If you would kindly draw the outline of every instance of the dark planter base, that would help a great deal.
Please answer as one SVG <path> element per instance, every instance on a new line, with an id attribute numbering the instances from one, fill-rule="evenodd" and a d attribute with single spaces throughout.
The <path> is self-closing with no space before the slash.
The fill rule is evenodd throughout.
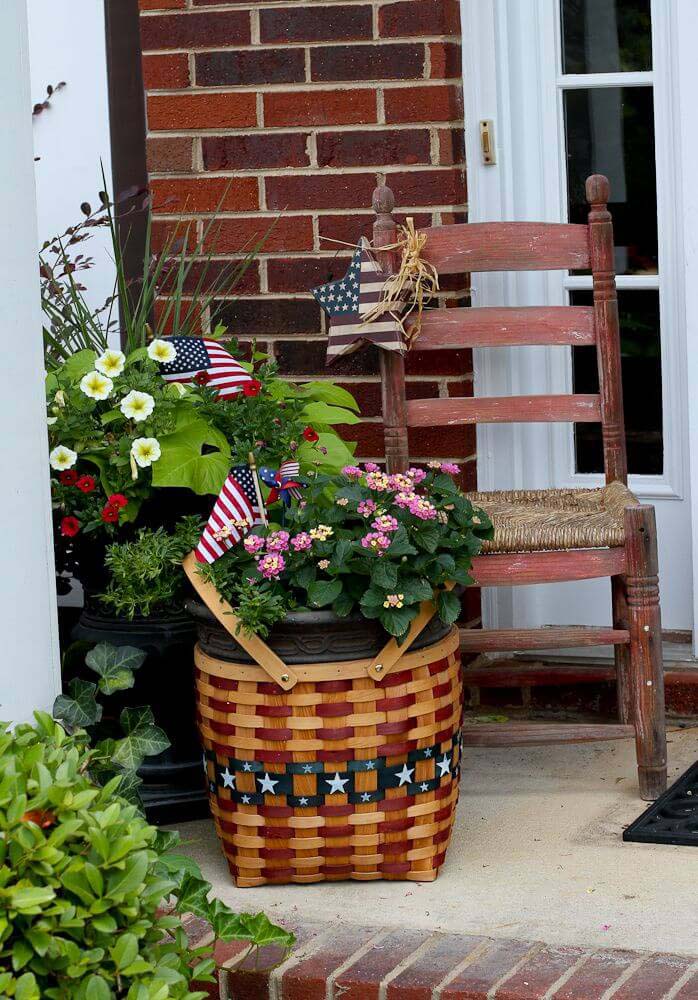
<path id="1" fill-rule="evenodd" d="M 135 687 L 105 700 L 105 711 L 116 718 L 124 706 L 151 706 L 157 724 L 164 730 L 172 744 L 169 749 L 145 762 L 138 772 L 142 780 L 141 795 L 148 820 L 155 824 L 180 822 L 207 816 L 209 811 L 202 762 L 202 755 L 195 720 L 193 649 L 196 637 L 196 628 L 190 617 L 184 613 L 130 620 L 108 615 L 91 607 L 86 607 L 71 634 L 73 641 L 107 642 L 117 646 L 130 645 L 147 650 L 147 659 L 137 672 Z"/>

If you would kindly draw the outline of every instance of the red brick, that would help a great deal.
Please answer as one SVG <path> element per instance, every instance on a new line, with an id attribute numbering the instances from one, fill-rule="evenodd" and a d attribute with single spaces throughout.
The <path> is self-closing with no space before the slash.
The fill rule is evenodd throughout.
<path id="1" fill-rule="evenodd" d="M 242 211 L 258 208 L 258 187 L 256 179 L 251 177 L 219 178 L 197 177 L 198 178 L 154 179 L 151 184 L 153 199 L 153 211 L 170 214 L 224 211 Z"/>
<path id="2" fill-rule="evenodd" d="M 214 934 L 211 926 L 209 922 L 192 914 L 186 914 L 182 919 L 182 928 L 185 932 L 189 946 L 193 949 L 201 946 L 213 940 Z"/>
<path id="3" fill-rule="evenodd" d="M 227 980 L 227 991 L 225 995 L 240 1000 L 258 1000 L 269 995 L 269 974 L 284 960 L 285 952 L 276 945 L 269 945 L 253 951 L 244 961 L 230 970 L 224 970 L 223 974 Z M 293 950 L 297 950 L 315 937 L 326 928 L 322 925 L 293 925 L 284 920 L 284 926 L 295 934 L 297 940 Z"/>
<path id="4" fill-rule="evenodd" d="M 497 990 L 497 1000 L 539 1000 L 562 975 L 570 970 L 585 953 L 581 949 L 544 947 L 522 965 L 520 969 Z"/>
<path id="5" fill-rule="evenodd" d="M 324 249 L 329 249 L 333 246 L 328 240 L 333 239 L 353 244 L 363 235 L 370 237 L 375 216 L 371 211 L 365 214 L 353 212 L 349 215 L 320 215 L 319 220 L 319 232 L 321 239 L 320 245 Z M 430 226 L 432 222 L 431 215 L 416 213 L 410 213 L 417 228 Z M 405 213 L 395 213 L 396 222 L 404 222 Z M 321 237 L 328 237 L 327 243 Z"/>
<path id="6" fill-rule="evenodd" d="M 141 11 L 161 10 L 184 9 L 187 0 L 139 0 L 139 7 Z"/>
<path id="7" fill-rule="evenodd" d="M 396 930 L 379 941 L 353 965 L 344 971 L 334 982 L 335 996 L 341 996 L 342 1000 L 378 1000 L 381 981 L 424 942 L 424 932 L 415 930 Z"/>
<path id="8" fill-rule="evenodd" d="M 452 381 L 447 384 L 448 394 L 449 397 L 456 397 L 460 398 L 465 397 L 471 397 L 473 394 L 473 381 L 471 376 L 463 381 Z"/>
<path id="9" fill-rule="evenodd" d="M 282 250 L 296 251 L 309 250 L 313 248 L 312 218 L 308 216 L 282 216 L 277 218 L 267 217 L 239 217 L 222 220 L 214 227 L 205 243 L 205 249 L 218 254 L 241 253 L 264 238 L 264 251 L 271 252 Z"/>
<path id="10" fill-rule="evenodd" d="M 238 281 L 234 284 L 234 270 L 238 262 L 212 260 L 207 262 L 193 262 L 184 282 L 184 289 L 186 293 L 194 293 L 202 280 L 201 290 L 203 294 L 215 284 L 217 296 L 224 297 L 232 295 L 253 295 L 260 291 L 259 261 L 251 261 Z"/>
<path id="11" fill-rule="evenodd" d="M 504 939 L 491 942 L 486 952 L 460 972 L 442 991 L 440 1000 L 486 1000 L 489 990 L 527 954 L 533 946 L 531 942 Z M 466 609 L 466 616 L 473 610 L 479 615 L 479 607 Z"/>
<path id="12" fill-rule="evenodd" d="M 311 79 L 320 81 L 345 80 L 356 81 L 410 79 L 424 77 L 425 51 L 423 44 L 374 44 L 343 46 L 321 47 L 311 49 Z"/>
<path id="13" fill-rule="evenodd" d="M 280 340 L 275 345 L 275 354 L 282 372 L 300 375 L 327 375 L 334 379 L 352 375 L 375 375 L 379 371 L 377 348 L 362 349 L 334 360 L 330 366 L 326 365 L 326 340 L 303 341 L 300 337 L 298 340 Z M 285 335 L 289 332 L 287 328 L 277 323 L 273 332 Z M 301 332 L 320 332 L 319 315 L 317 331 L 306 330 Z"/>
<path id="14" fill-rule="evenodd" d="M 188 250 L 193 250 L 196 245 L 196 230 L 190 221 L 183 224 L 176 221 L 159 221 L 155 220 L 152 225 L 151 238 L 151 249 L 156 252 L 163 250 L 167 242 L 170 247 L 170 252 L 176 252 L 183 247 L 185 239 Z"/>
<path id="15" fill-rule="evenodd" d="M 429 44 L 430 64 L 430 78 L 460 78 L 462 74 L 462 54 L 460 44 L 448 42 L 433 42 Z"/>
<path id="16" fill-rule="evenodd" d="M 310 162 L 307 150 L 308 136 L 302 133 L 254 133 L 245 135 L 218 137 L 205 137 L 202 141 L 204 167 L 208 170 L 256 170 L 289 166 L 308 166 Z"/>
<path id="17" fill-rule="evenodd" d="M 554 995 L 555 1000 L 595 1000 L 611 988 L 636 959 L 637 955 L 630 952 L 607 951 L 596 953 L 577 970 Z"/>
<path id="18" fill-rule="evenodd" d="M 226 12 L 205 12 L 176 15 L 150 16 L 141 19 L 141 43 L 144 52 L 162 49 L 188 49 L 198 47 L 246 44 L 250 43 L 250 16 L 248 11 L 235 11 Z"/>
<path id="19" fill-rule="evenodd" d="M 251 93 L 220 94 L 216 93 L 160 95 L 149 96 L 147 103 L 149 129 L 154 130 L 188 130 L 210 128 L 236 128 L 256 125 L 256 104 L 255 95 Z"/>
<path id="20" fill-rule="evenodd" d="M 358 174 L 338 175 L 330 180 L 324 175 L 301 175 L 273 176 L 265 179 L 267 203 L 269 208 L 281 210 L 288 209 L 342 208 L 363 207 L 371 202 L 371 196 L 376 184 L 375 174 Z"/>
<path id="21" fill-rule="evenodd" d="M 302 49 L 280 49 L 231 51 L 200 53 L 196 54 L 196 81 L 198 86 L 213 86 L 271 84 L 301 82 L 305 80 L 305 57 Z"/>
<path id="22" fill-rule="evenodd" d="M 320 133 L 317 137 L 318 166 L 385 166 L 403 164 L 430 163 L 430 136 L 427 130 L 400 129 L 371 132 L 336 132 Z"/>
<path id="23" fill-rule="evenodd" d="M 376 933 L 376 929 L 365 927 L 339 924 L 333 926 L 331 934 L 311 955 L 290 968 L 283 974 L 280 986 L 281 1000 L 320 1000 L 325 997 L 328 977 L 359 949 L 368 943 Z"/>
<path id="24" fill-rule="evenodd" d="M 188 58 L 185 53 L 162 55 L 144 55 L 142 62 L 144 83 L 146 90 L 157 89 L 171 89 L 188 87 L 190 83 Z"/>
<path id="25" fill-rule="evenodd" d="M 382 37 L 391 37 L 448 34 L 457 36 L 460 32 L 460 17 L 458 0 L 402 0 L 398 2 L 382 6 L 379 15 L 379 32 Z"/>
<path id="26" fill-rule="evenodd" d="M 220 6 L 218 7 L 231 6 L 242 4 L 249 7 L 250 5 L 250 0 L 193 0 L 193 7 Z"/>
<path id="27" fill-rule="evenodd" d="M 674 996 L 673 1000 L 698 1000 L 698 975 L 694 974 L 690 979 Z"/>
<path id="28" fill-rule="evenodd" d="M 463 935 L 439 934 L 432 937 L 428 943 L 428 947 L 414 962 L 410 964 L 394 979 L 388 984 L 386 995 L 387 1000 L 431 1000 L 432 992 L 447 975 L 451 972 L 481 943 L 482 939 Z"/>
<path id="29" fill-rule="evenodd" d="M 146 142 L 147 156 L 147 165 L 150 173 L 191 172 L 193 159 L 193 144 L 191 139 L 180 137 L 155 138 L 149 137 Z"/>
<path id="30" fill-rule="evenodd" d="M 439 144 L 439 163 L 442 165 L 461 163 L 465 163 L 464 133 L 462 129 L 459 128 L 455 129 L 441 130 L 438 132 Z"/>
<path id="31" fill-rule="evenodd" d="M 317 334 L 320 332 L 320 309 L 314 299 L 277 299 L 268 297 L 254 299 L 241 299 L 224 305 L 220 320 L 236 335 L 243 333 L 248 337 L 273 336 L 278 334 L 297 336 Z M 307 346 L 299 339 L 298 347 L 302 350 Z M 322 344 L 323 354 L 327 346 Z"/>
<path id="32" fill-rule="evenodd" d="M 408 88 L 392 88 L 385 91 L 385 106 L 386 122 L 393 123 L 451 121 L 461 121 L 463 117 L 463 98 L 461 85 L 435 85 L 433 86 L 416 86 Z"/>
<path id="33" fill-rule="evenodd" d="M 434 427 L 409 429 L 409 448 L 411 456 L 425 456 L 443 458 L 455 457 L 461 459 L 474 454 L 476 449 L 475 429 L 473 425 L 465 425 L 461 427 Z"/>
<path id="34" fill-rule="evenodd" d="M 406 360 L 406 374 L 421 375 L 463 375 L 472 372 L 472 354 L 469 349 L 422 351 L 415 349 L 408 353 Z"/>
<path id="35" fill-rule="evenodd" d="M 291 9 L 267 9 L 260 12 L 261 42 L 279 42 L 370 39 L 372 35 L 372 11 L 370 5 L 352 6 L 333 5 L 330 13 L 326 10 L 323 17 L 312 5 L 302 7 L 298 6 Z"/>
<path id="36" fill-rule="evenodd" d="M 267 127 L 317 125 L 332 125 L 374 123 L 377 121 L 376 96 L 375 90 L 365 89 L 357 90 L 333 90 L 327 91 L 317 90 L 268 93 L 264 95 L 264 122 Z"/>
<path id="37" fill-rule="evenodd" d="M 269 260 L 267 265 L 269 292 L 306 292 L 312 287 L 342 277 L 348 270 L 350 259 L 341 257 L 330 258 L 287 258 L 279 260 Z"/>
<path id="38" fill-rule="evenodd" d="M 465 174 L 464 169 L 428 170 L 388 174 L 387 181 L 393 192 L 397 203 L 401 205 L 421 205 L 430 204 L 446 206 L 463 203 L 466 197 Z"/>
<path id="39" fill-rule="evenodd" d="M 343 387 L 355 397 L 359 406 L 361 415 L 365 417 L 381 416 L 381 390 L 380 383 L 343 383 Z M 437 382 L 414 381 L 407 381 L 406 386 L 407 399 L 426 398 L 437 398 L 439 394 L 439 386 Z"/>

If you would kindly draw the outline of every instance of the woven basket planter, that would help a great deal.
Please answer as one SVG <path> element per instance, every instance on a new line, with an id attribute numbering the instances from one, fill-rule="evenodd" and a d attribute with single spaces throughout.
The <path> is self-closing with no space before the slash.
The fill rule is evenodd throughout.
<path id="1" fill-rule="evenodd" d="M 327 637 L 328 627 L 310 625 L 300 649 L 288 650 L 288 631 L 281 641 L 287 660 L 275 654 L 273 634 L 268 645 L 235 632 L 229 608 L 191 569 L 190 578 L 220 625 L 204 617 L 195 654 L 198 721 L 205 754 L 212 813 L 236 885 L 243 887 L 274 883 L 391 879 L 434 880 L 446 856 L 457 800 L 460 769 L 459 731 L 463 697 L 456 628 L 419 649 L 398 648 L 393 640 L 371 655 L 360 655 L 361 639 L 351 642 L 352 624 L 335 632 L 333 644 L 354 646 L 351 656 L 317 662 L 317 654 L 303 658 L 303 646 L 312 645 L 313 627 Z M 426 608 L 412 642 L 430 619 L 434 609 Z"/>

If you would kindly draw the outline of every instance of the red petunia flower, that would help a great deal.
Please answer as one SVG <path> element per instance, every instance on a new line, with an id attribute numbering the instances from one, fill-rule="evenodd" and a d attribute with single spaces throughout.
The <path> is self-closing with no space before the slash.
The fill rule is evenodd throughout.
<path id="1" fill-rule="evenodd" d="M 127 506 L 129 501 L 123 494 L 118 493 L 108 496 L 108 502 L 107 506 L 109 506 L 119 510 Z"/>
<path id="2" fill-rule="evenodd" d="M 195 384 L 199 385 L 204 386 L 208 383 L 209 379 L 209 374 L 205 371 L 200 371 L 195 375 L 193 380 Z"/>
<path id="3" fill-rule="evenodd" d="M 249 382 L 244 383 L 243 388 L 243 394 L 247 397 L 254 397 L 258 396 L 262 387 L 262 383 L 259 380 L 253 379 Z"/>
<path id="4" fill-rule="evenodd" d="M 92 492 L 95 488 L 96 483 L 94 477 L 87 475 L 83 475 L 77 480 L 76 484 L 77 488 L 86 494 Z"/>
<path id="5" fill-rule="evenodd" d="M 68 537 L 73 537 L 80 531 L 81 525 L 77 518 L 73 516 L 66 516 L 61 521 L 60 529 L 63 536 Z"/>
<path id="6" fill-rule="evenodd" d="M 104 523 L 117 523 L 119 519 L 119 508 L 107 504 L 101 511 L 101 518 Z"/>
<path id="7" fill-rule="evenodd" d="M 307 441 L 311 443 L 315 443 L 319 440 L 319 436 L 317 432 L 311 426 L 307 426 L 303 432 L 303 438 Z"/>
<path id="8" fill-rule="evenodd" d="M 76 470 L 65 470 L 60 473 L 59 478 L 62 485 L 69 486 L 74 486 L 78 481 L 79 476 Z"/>

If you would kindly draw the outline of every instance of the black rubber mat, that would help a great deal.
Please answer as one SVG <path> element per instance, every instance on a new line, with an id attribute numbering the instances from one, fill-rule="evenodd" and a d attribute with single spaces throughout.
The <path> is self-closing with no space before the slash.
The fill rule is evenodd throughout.
<path id="1" fill-rule="evenodd" d="M 637 819 L 629 825 L 623 834 L 623 841 L 690 846 L 698 846 L 698 762 L 696 762 L 658 799 Z"/>

